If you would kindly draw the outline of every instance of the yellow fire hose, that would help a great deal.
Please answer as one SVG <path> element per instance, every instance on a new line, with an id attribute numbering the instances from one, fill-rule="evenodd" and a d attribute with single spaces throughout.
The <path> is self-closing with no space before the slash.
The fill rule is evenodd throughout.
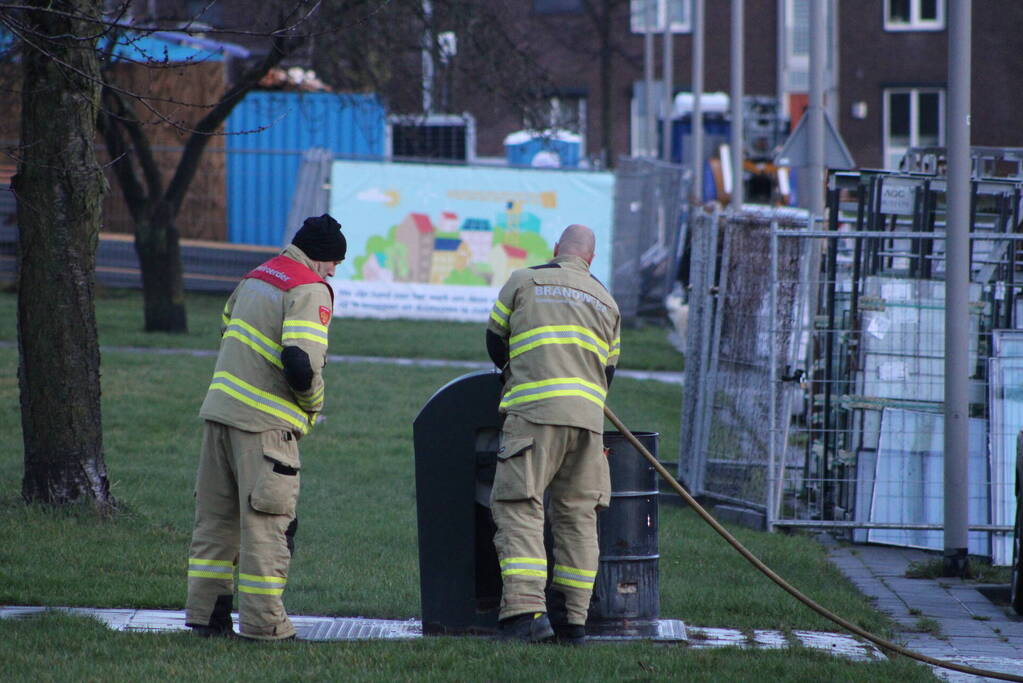
<path id="1" fill-rule="evenodd" d="M 981 669 L 937 659 L 912 651 L 869 632 L 830 611 L 801 592 L 783 579 L 747 549 L 688 493 L 618 418 L 606 404 L 603 411 L 611 422 L 650 463 L 660 475 L 690 507 L 751 564 L 792 596 L 817 613 L 847 630 L 875 644 L 883 650 L 894 652 L 918 661 L 931 665 L 973 675 L 1009 681 L 1023 682 L 1023 676 Z"/>

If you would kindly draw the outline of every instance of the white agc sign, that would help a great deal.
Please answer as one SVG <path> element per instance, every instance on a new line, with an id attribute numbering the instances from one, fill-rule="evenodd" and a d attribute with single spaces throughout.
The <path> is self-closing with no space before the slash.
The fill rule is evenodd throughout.
<path id="1" fill-rule="evenodd" d="M 914 210 L 914 201 L 916 184 L 894 179 L 884 179 L 881 187 L 880 212 L 886 214 L 912 215 Z"/>

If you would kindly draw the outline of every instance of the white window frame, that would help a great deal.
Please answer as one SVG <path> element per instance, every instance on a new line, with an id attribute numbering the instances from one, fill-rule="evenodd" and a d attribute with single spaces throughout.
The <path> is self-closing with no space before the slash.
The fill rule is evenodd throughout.
<path id="1" fill-rule="evenodd" d="M 940 31 L 946 29 L 945 8 L 945 0 L 937 0 L 936 5 L 937 15 L 936 19 L 922 19 L 921 14 L 921 0 L 910 0 L 910 21 L 905 23 L 892 21 L 890 12 L 891 8 L 891 0 L 884 0 L 883 7 L 883 20 L 884 30 L 893 32 L 904 31 Z"/>
<path id="2" fill-rule="evenodd" d="M 919 95 L 924 94 L 938 93 L 938 137 L 937 146 L 945 146 L 946 130 L 945 114 L 946 89 L 938 87 L 895 87 L 883 89 L 883 164 L 886 169 L 897 170 L 901 159 L 909 148 L 921 146 L 919 138 Z M 910 94 L 910 132 L 908 145 L 894 145 L 891 140 L 890 122 L 890 97 L 894 94 Z"/>
<path id="3" fill-rule="evenodd" d="M 654 33 L 663 33 L 668 2 L 681 2 L 683 7 L 685 16 L 683 21 L 671 23 L 671 32 L 680 34 L 690 33 L 692 29 L 692 6 L 690 0 L 655 0 L 657 6 L 656 11 Z M 647 32 L 645 24 L 645 10 L 646 0 L 630 0 L 630 24 L 631 32 L 637 34 L 643 34 Z"/>

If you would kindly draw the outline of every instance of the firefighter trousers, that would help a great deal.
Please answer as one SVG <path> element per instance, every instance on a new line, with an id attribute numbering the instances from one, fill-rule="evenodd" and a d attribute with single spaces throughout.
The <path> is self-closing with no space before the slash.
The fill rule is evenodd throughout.
<path id="1" fill-rule="evenodd" d="M 503 426 L 490 508 L 497 528 L 494 541 L 500 563 L 503 589 L 499 618 L 503 619 L 529 612 L 546 612 L 545 587 L 550 573 L 552 589 L 564 595 L 566 623 L 584 625 L 597 571 L 599 555 L 596 522 L 597 511 L 608 506 L 610 498 L 610 480 L 608 462 L 603 453 L 602 435 L 582 428 L 532 423 L 515 415 L 508 415 Z M 549 514 L 554 540 L 554 566 L 549 569 L 544 542 L 544 491 L 549 491 Z"/>
<path id="2" fill-rule="evenodd" d="M 189 553 L 186 624 L 209 625 L 225 617 L 214 613 L 217 603 L 229 605 L 237 572 L 239 634 L 252 639 L 275 640 L 294 636 L 295 630 L 284 608 L 282 597 L 286 584 L 297 522 L 296 511 L 300 482 L 298 441 L 291 432 L 283 430 L 252 433 L 207 420 L 205 425 L 195 490 L 195 521 Z"/>

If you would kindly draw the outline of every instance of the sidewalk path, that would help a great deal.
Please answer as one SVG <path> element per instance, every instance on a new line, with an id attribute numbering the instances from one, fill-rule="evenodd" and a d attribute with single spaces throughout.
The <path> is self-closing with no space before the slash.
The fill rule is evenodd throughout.
<path id="1" fill-rule="evenodd" d="M 420 367 L 442 367 L 461 368 L 468 371 L 479 370 L 492 370 L 494 366 L 488 362 L 435 359 L 391 357 L 328 354 L 329 362 L 384 364 Z M 101 352 L 150 353 L 164 355 L 189 355 L 197 357 L 215 357 L 218 350 L 204 349 L 186 349 L 134 347 L 102 346 Z M 643 380 L 651 380 L 680 385 L 684 384 L 684 373 L 679 371 L 651 371 L 622 369 L 616 371 L 615 376 Z"/>
<path id="2" fill-rule="evenodd" d="M 978 589 L 1003 589 L 1008 587 L 987 587 L 953 578 L 929 579 L 906 579 L 906 570 L 911 562 L 932 562 L 937 556 L 933 553 L 907 548 L 870 545 L 839 545 L 829 536 L 822 534 L 831 562 L 865 594 L 873 600 L 876 608 L 892 617 L 902 628 L 901 639 L 907 648 L 929 656 L 978 668 L 1023 675 L 1023 620 L 1006 605 L 996 605 Z M 935 674 L 946 680 L 965 683 L 988 679 L 934 667 Z"/>

